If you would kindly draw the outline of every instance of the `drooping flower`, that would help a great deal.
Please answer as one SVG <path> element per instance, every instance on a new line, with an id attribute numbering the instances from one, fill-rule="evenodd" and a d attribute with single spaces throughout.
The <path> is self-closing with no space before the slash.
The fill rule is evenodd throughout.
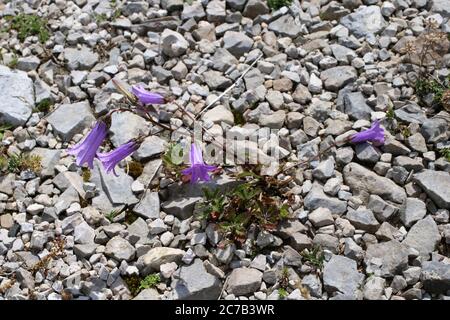
<path id="1" fill-rule="evenodd" d="M 380 121 L 376 120 L 369 129 L 363 131 L 355 134 L 351 136 L 351 141 L 354 143 L 358 143 L 362 142 L 369 141 L 375 144 L 376 145 L 383 145 L 385 141 L 384 129 L 380 127 Z"/>
<path id="2" fill-rule="evenodd" d="M 194 143 L 191 144 L 190 152 L 189 157 L 190 155 L 190 167 L 181 171 L 183 175 L 190 175 L 190 182 L 195 183 L 200 180 L 201 181 L 209 181 L 210 179 L 209 172 L 214 170 L 218 168 L 216 166 L 208 165 L 204 163 L 201 149 Z"/>
<path id="3" fill-rule="evenodd" d="M 97 121 L 94 127 L 82 141 L 77 144 L 73 147 L 67 150 L 67 153 L 76 156 L 76 163 L 79 167 L 85 163 L 87 163 L 89 168 L 93 169 L 93 161 L 96 155 L 98 149 L 107 135 L 107 125 L 102 121 Z"/>
<path id="4" fill-rule="evenodd" d="M 133 86 L 132 89 L 132 93 L 138 98 L 141 103 L 145 105 L 150 104 L 164 104 L 165 102 L 165 98 L 161 95 L 157 93 L 153 93 L 146 90 L 140 86 Z"/>
<path id="5" fill-rule="evenodd" d="M 124 159 L 138 149 L 139 145 L 137 144 L 135 140 L 131 140 L 126 143 L 121 145 L 115 149 L 109 152 L 105 153 L 97 153 L 97 157 L 98 157 L 107 173 L 113 172 L 117 176 L 118 176 L 115 171 L 115 167 L 120 161 Z"/>

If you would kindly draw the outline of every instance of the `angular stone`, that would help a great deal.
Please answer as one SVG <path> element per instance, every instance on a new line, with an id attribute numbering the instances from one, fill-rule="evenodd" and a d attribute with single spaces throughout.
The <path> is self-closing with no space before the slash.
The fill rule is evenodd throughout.
<path id="1" fill-rule="evenodd" d="M 411 226 L 416 222 L 422 219 L 426 214 L 426 206 L 424 202 L 418 199 L 414 198 L 407 198 L 406 201 L 406 207 L 402 210 L 400 214 L 400 218 L 403 223 L 406 227 L 410 227 Z"/>
<path id="2" fill-rule="evenodd" d="M 152 192 L 149 190 L 147 190 L 138 204 L 134 207 L 133 212 L 141 216 L 146 219 L 156 219 L 160 217 L 160 202 L 158 192 Z"/>
<path id="3" fill-rule="evenodd" d="M 107 242 L 105 250 L 105 255 L 106 255 L 119 261 L 123 260 L 127 261 L 131 261 L 135 256 L 136 250 L 128 241 L 124 239 L 119 236 L 115 236 Z"/>
<path id="4" fill-rule="evenodd" d="M 378 229 L 380 225 L 373 214 L 371 210 L 365 209 L 361 207 L 356 210 L 350 209 L 347 212 L 346 217 L 356 228 L 364 230 L 370 233 L 375 233 Z"/>
<path id="5" fill-rule="evenodd" d="M 356 298 L 358 289 L 365 276 L 357 271 L 357 265 L 354 260 L 341 256 L 333 255 L 329 261 L 325 264 L 323 272 L 323 281 L 325 290 L 330 293 L 336 292 Z"/>
<path id="6" fill-rule="evenodd" d="M 179 263 L 185 254 L 184 250 L 166 247 L 157 247 L 151 249 L 144 255 L 139 258 L 137 263 L 141 268 L 144 275 L 148 274 L 155 270 L 158 271 L 161 265 L 172 262 Z"/>
<path id="7" fill-rule="evenodd" d="M 255 269 L 249 268 L 237 268 L 232 271 L 228 279 L 226 290 L 231 293 L 238 296 L 253 293 L 259 289 L 261 284 L 263 273 Z"/>
<path id="8" fill-rule="evenodd" d="M 364 119 L 366 120 L 370 120 L 371 116 L 372 109 L 366 104 L 366 100 L 361 92 L 349 92 L 344 95 L 344 112 L 349 115 L 351 119 L 358 120 Z"/>
<path id="9" fill-rule="evenodd" d="M 244 33 L 232 31 L 228 31 L 224 34 L 223 41 L 223 47 L 229 51 L 233 55 L 237 58 L 241 57 L 245 53 L 249 52 L 253 45 L 253 40 L 244 34 Z"/>
<path id="10" fill-rule="evenodd" d="M 344 167 L 343 174 L 345 183 L 350 187 L 355 194 L 360 194 L 364 192 L 369 195 L 372 194 L 378 195 L 385 199 L 398 203 L 403 203 L 406 199 L 406 195 L 405 191 L 391 180 L 380 176 L 360 165 L 356 163 L 350 163 Z"/>
<path id="11" fill-rule="evenodd" d="M 318 208 L 312 212 L 308 215 L 308 218 L 312 223 L 315 227 L 320 227 L 332 224 L 334 223 L 334 219 L 333 218 L 330 210 L 326 208 Z"/>
<path id="12" fill-rule="evenodd" d="M 374 244 L 368 246 L 364 260 L 367 270 L 378 276 L 385 277 L 391 277 L 402 272 L 408 266 L 408 254 L 409 252 L 408 247 L 396 240 L 391 240 L 391 241 Z"/>
<path id="13" fill-rule="evenodd" d="M 293 38 L 295 38 L 299 36 L 301 32 L 301 26 L 296 23 L 292 15 L 288 14 L 282 16 L 269 24 L 268 28 L 270 31 L 274 31 L 277 35 Z"/>
<path id="14" fill-rule="evenodd" d="M 157 136 L 152 135 L 144 139 L 139 148 L 133 155 L 134 158 L 138 161 L 146 161 L 153 157 L 162 153 L 165 151 L 166 142 L 162 139 Z"/>
<path id="15" fill-rule="evenodd" d="M 427 261 L 422 264 L 421 282 L 422 281 L 424 289 L 429 292 L 437 294 L 446 294 L 450 289 L 450 265 L 447 263 L 435 261 Z"/>
<path id="16" fill-rule="evenodd" d="M 187 40 L 179 33 L 175 31 L 169 29 L 165 29 L 161 35 L 161 41 L 162 49 L 165 54 L 170 57 L 177 57 L 184 54 L 188 48 L 189 44 Z"/>
<path id="17" fill-rule="evenodd" d="M 399 209 L 399 208 L 392 204 L 383 200 L 380 196 L 376 195 L 370 195 L 369 200 L 367 207 L 374 213 L 377 219 L 378 220 L 382 222 L 387 220 L 392 216 L 396 214 Z"/>
<path id="18" fill-rule="evenodd" d="M 31 115 L 35 102 L 33 85 L 32 81 L 25 72 L 21 71 L 12 70 L 0 64 L 0 123 L 6 123 L 15 127 L 23 125 L 27 122 Z"/>
<path id="19" fill-rule="evenodd" d="M 413 176 L 414 181 L 418 183 L 419 185 L 427 194 L 439 207 L 443 208 L 450 209 L 450 173 L 441 171 L 425 170 Z"/>
<path id="20" fill-rule="evenodd" d="M 407 235 L 403 243 L 404 244 L 413 248 L 419 251 L 421 257 L 428 258 L 430 253 L 434 251 L 441 239 L 441 236 L 438 228 L 432 216 L 427 216 L 427 217 L 419 221 L 412 226 Z"/>
<path id="21" fill-rule="evenodd" d="M 382 15 L 380 7 L 375 5 L 370 6 L 364 6 L 360 7 L 354 12 L 348 15 L 341 18 L 339 22 L 351 31 L 356 37 L 364 37 L 372 34 L 376 34 L 382 31 L 387 25 L 387 24 Z"/>
<path id="22" fill-rule="evenodd" d="M 320 207 L 328 208 L 332 214 L 342 214 L 346 211 L 347 207 L 346 201 L 342 201 L 336 198 L 327 195 L 323 192 L 323 188 L 319 183 L 314 183 L 312 188 L 304 200 L 304 204 L 306 209 L 311 211 L 316 209 Z"/>
<path id="23" fill-rule="evenodd" d="M 245 8 L 242 14 L 246 17 L 253 19 L 260 15 L 262 15 L 266 14 L 270 12 L 270 10 L 265 1 L 261 0 L 248 0 L 245 6 Z"/>
<path id="24" fill-rule="evenodd" d="M 82 101 L 76 103 L 60 105 L 47 119 L 50 124 L 51 124 L 54 131 L 63 141 L 70 141 L 73 136 L 77 133 L 82 133 L 83 130 L 90 127 L 95 120 L 88 101 Z"/>
<path id="25" fill-rule="evenodd" d="M 321 80 L 323 81 L 325 89 L 336 92 L 346 85 L 353 82 L 357 79 L 357 74 L 356 69 L 350 66 L 339 66 L 332 68 L 328 69 L 321 72 Z"/>
<path id="26" fill-rule="evenodd" d="M 111 132 L 111 141 L 114 146 L 117 147 L 127 142 L 132 139 L 136 138 L 140 136 L 146 136 L 149 134 L 150 128 L 149 122 L 143 118 L 129 111 L 123 112 L 116 112 L 112 114 L 111 119 L 110 134 Z"/>
<path id="27" fill-rule="evenodd" d="M 217 299 L 221 292 L 222 286 L 221 282 L 218 278 L 207 272 L 201 259 L 195 259 L 193 263 L 189 266 L 182 266 L 173 276 L 175 280 L 173 281 L 171 285 L 174 291 L 173 299 L 192 300 L 204 300 Z"/>
<path id="28" fill-rule="evenodd" d="M 67 63 L 69 70 L 89 70 L 97 63 L 99 58 L 98 54 L 94 52 L 89 48 L 83 45 L 80 49 L 68 47 L 64 49 L 64 58 Z"/>

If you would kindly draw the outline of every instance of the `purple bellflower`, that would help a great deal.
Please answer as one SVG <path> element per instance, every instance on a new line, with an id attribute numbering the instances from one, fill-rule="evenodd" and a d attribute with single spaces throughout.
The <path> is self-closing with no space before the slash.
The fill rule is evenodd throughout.
<path id="1" fill-rule="evenodd" d="M 376 145 L 383 145 L 385 141 L 384 129 L 380 127 L 380 120 L 376 120 L 369 129 L 363 131 L 355 134 L 351 136 L 351 141 L 354 143 L 358 143 L 362 142 L 369 141 L 375 144 Z"/>
<path id="2" fill-rule="evenodd" d="M 93 161 L 96 155 L 98 149 L 107 135 L 107 125 L 102 121 L 97 121 L 94 127 L 82 141 L 77 144 L 72 148 L 67 150 L 67 153 L 76 156 L 76 163 L 79 167 L 85 163 L 87 163 L 89 168 L 93 169 Z"/>
<path id="3" fill-rule="evenodd" d="M 195 184 L 198 180 L 205 181 L 209 181 L 210 179 L 208 172 L 215 170 L 218 167 L 214 166 L 205 164 L 203 160 L 202 151 L 195 143 L 192 143 L 190 150 L 190 167 L 181 171 L 183 175 L 190 175 L 190 182 Z"/>
<path id="4" fill-rule="evenodd" d="M 132 89 L 132 93 L 138 98 L 141 103 L 145 105 L 150 104 L 164 104 L 165 102 L 165 98 L 161 95 L 157 93 L 153 93 L 145 90 L 145 89 L 140 86 L 133 86 Z"/>
<path id="5" fill-rule="evenodd" d="M 135 140 L 131 140 L 126 143 L 121 145 L 115 149 L 109 152 L 105 153 L 97 153 L 97 158 L 101 161 L 103 166 L 107 173 L 113 172 L 115 176 L 118 176 L 115 171 L 115 167 L 120 161 L 124 159 L 138 149 L 139 145 Z"/>

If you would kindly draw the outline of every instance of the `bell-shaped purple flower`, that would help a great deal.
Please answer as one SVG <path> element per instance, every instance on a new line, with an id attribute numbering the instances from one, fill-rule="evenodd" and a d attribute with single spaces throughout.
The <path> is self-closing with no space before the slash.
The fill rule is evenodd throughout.
<path id="1" fill-rule="evenodd" d="M 201 149 L 194 143 L 191 144 L 190 152 L 189 157 L 190 155 L 190 167 L 181 171 L 182 175 L 190 175 L 190 182 L 195 183 L 200 180 L 203 181 L 209 181 L 210 179 L 208 172 L 218 169 L 216 166 L 208 165 L 204 163 Z"/>
<path id="2" fill-rule="evenodd" d="M 385 141 L 384 129 L 380 127 L 380 120 L 376 120 L 369 129 L 363 131 L 355 134 L 351 137 L 351 141 L 354 143 L 359 143 L 369 141 L 375 144 L 376 145 L 383 145 Z"/>
<path id="3" fill-rule="evenodd" d="M 83 165 L 86 162 L 89 168 L 93 169 L 93 161 L 96 155 L 98 149 L 107 135 L 107 125 L 102 121 L 97 121 L 94 127 L 82 141 L 77 144 L 73 147 L 67 150 L 67 153 L 76 156 L 76 164 L 79 166 Z"/>
<path id="4" fill-rule="evenodd" d="M 124 159 L 138 149 L 139 145 L 137 144 L 135 140 L 131 140 L 126 143 L 121 145 L 115 149 L 109 152 L 105 153 L 97 153 L 97 157 L 98 157 L 107 173 L 113 172 L 117 176 L 118 176 L 115 171 L 115 167 L 120 161 Z"/>
<path id="5" fill-rule="evenodd" d="M 150 104 L 164 104 L 165 102 L 165 98 L 161 95 L 157 93 L 154 93 L 147 91 L 140 86 L 133 86 L 132 89 L 132 93 L 138 98 L 141 103 L 145 105 Z"/>

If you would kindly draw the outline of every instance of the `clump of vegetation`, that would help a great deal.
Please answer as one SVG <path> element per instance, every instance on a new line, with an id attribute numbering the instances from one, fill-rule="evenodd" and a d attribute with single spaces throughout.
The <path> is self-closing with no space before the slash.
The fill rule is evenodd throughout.
<path id="1" fill-rule="evenodd" d="M 280 299 L 283 299 L 287 297 L 288 295 L 288 293 L 286 289 L 284 288 L 279 288 L 278 291 L 278 295 Z"/>
<path id="2" fill-rule="evenodd" d="M 440 149 L 439 152 L 441 155 L 442 156 L 449 162 L 450 162 L 450 147 L 447 147 Z"/>
<path id="3" fill-rule="evenodd" d="M 180 174 L 181 165 L 183 161 L 183 155 L 184 157 L 183 149 L 181 145 L 177 143 L 170 143 L 166 151 L 162 156 L 162 160 L 165 170 L 167 174 L 176 177 L 178 177 Z"/>
<path id="4" fill-rule="evenodd" d="M 50 108 L 53 104 L 51 100 L 52 99 L 46 98 L 41 101 L 36 105 L 35 110 L 39 112 L 43 112 L 46 113 L 50 111 Z"/>
<path id="5" fill-rule="evenodd" d="M 1 171 L 6 171 L 12 173 L 20 173 L 21 171 L 28 170 L 32 171 L 35 173 L 39 173 L 43 167 L 41 163 L 42 159 L 39 155 L 19 154 L 14 154 L 8 157 L 4 155 L 0 157 L 1 158 L 0 162 L 0 166 Z"/>
<path id="6" fill-rule="evenodd" d="M 431 94 L 433 95 L 433 106 L 438 107 L 443 107 L 450 111 L 450 103 L 447 102 L 447 97 L 443 94 L 450 89 L 450 78 L 448 76 L 443 82 L 432 75 L 438 66 L 439 67 L 443 60 L 443 56 L 447 53 L 450 46 L 446 33 L 441 31 L 438 24 L 432 19 L 427 19 L 425 32 L 420 35 L 415 41 L 407 43 L 404 50 L 410 63 L 418 67 L 418 75 L 414 85 L 416 93 L 423 103 L 425 97 Z M 448 102 L 450 102 L 450 92 L 448 98 Z"/>
<path id="7" fill-rule="evenodd" d="M 127 172 L 128 174 L 129 175 L 135 179 L 137 179 L 142 173 L 144 168 L 142 164 L 140 162 L 132 160 L 133 161 L 128 162 L 127 166 L 128 168 Z"/>
<path id="8" fill-rule="evenodd" d="M 91 178 L 91 170 L 87 167 L 82 167 L 82 174 L 83 182 L 89 182 Z"/>
<path id="9" fill-rule="evenodd" d="M 122 277 L 128 288 L 130 292 L 133 297 L 137 295 L 139 293 L 140 289 L 141 280 L 143 279 L 137 275 L 131 275 L 127 276 L 124 276 Z"/>
<path id="10" fill-rule="evenodd" d="M 34 274 L 38 271 L 42 271 L 46 277 L 47 274 L 49 265 L 52 260 L 57 258 L 62 257 L 65 255 L 65 246 L 66 242 L 65 239 L 58 237 L 52 242 L 51 246 L 50 253 L 44 257 L 31 268 L 31 272 Z"/>
<path id="11" fill-rule="evenodd" d="M 100 13 L 102 14 L 96 14 L 95 13 L 94 18 L 97 24 L 99 24 L 103 22 L 108 21 L 108 18 L 106 14 L 104 13 Z"/>
<path id="12" fill-rule="evenodd" d="M 289 270 L 287 267 L 283 267 L 281 271 L 279 282 L 280 287 L 286 289 L 289 285 Z"/>
<path id="13" fill-rule="evenodd" d="M 244 243 L 247 237 L 247 231 L 250 225 L 255 225 L 261 230 L 265 230 L 270 231 L 275 229 L 280 221 L 290 216 L 288 203 L 284 203 L 280 195 L 282 183 L 272 177 L 262 176 L 249 172 L 247 172 L 238 176 L 241 178 L 251 177 L 252 179 L 245 180 L 228 192 L 222 193 L 217 189 L 212 191 L 204 187 L 205 200 L 200 204 L 198 217 L 216 223 L 220 232 L 224 234 L 225 238 L 231 240 Z"/>
<path id="14" fill-rule="evenodd" d="M 125 212 L 125 223 L 129 225 L 136 221 L 138 219 L 138 215 L 133 212 L 129 210 Z"/>
<path id="15" fill-rule="evenodd" d="M 301 254 L 307 263 L 313 266 L 318 269 L 322 269 L 325 257 L 322 249 L 320 246 L 316 246 L 310 251 L 307 249 L 303 250 Z"/>
<path id="16" fill-rule="evenodd" d="M 138 289 L 141 290 L 155 287 L 155 286 L 161 282 L 160 275 L 155 273 L 156 274 L 151 274 L 146 276 L 145 278 L 141 280 L 140 285 Z"/>
<path id="17" fill-rule="evenodd" d="M 292 2 L 292 0 L 267 0 L 267 3 L 270 9 L 271 8 L 273 10 L 277 10 L 285 6 L 289 6 Z"/>
<path id="18" fill-rule="evenodd" d="M 106 215 L 104 216 L 112 223 L 114 220 L 121 212 L 120 210 L 112 210 Z"/>
<path id="19" fill-rule="evenodd" d="M 24 41 L 27 37 L 31 36 L 36 35 L 41 43 L 45 43 L 49 39 L 50 35 L 49 30 L 47 26 L 47 20 L 41 17 L 34 15 L 30 15 L 22 13 L 11 18 L 11 23 L 10 28 L 17 31 L 19 40 Z"/>
<path id="20" fill-rule="evenodd" d="M 246 121 L 244 115 L 243 117 L 243 113 L 233 108 L 231 108 L 232 114 L 233 112 L 234 120 L 234 124 L 237 125 L 242 125 L 246 124 Z"/>
<path id="21" fill-rule="evenodd" d="M 151 274 L 143 278 L 137 275 L 134 275 L 124 276 L 123 279 L 127 286 L 130 291 L 130 292 L 133 297 L 137 295 L 138 295 L 141 290 L 151 288 L 156 286 L 161 280 L 159 274 Z"/>

